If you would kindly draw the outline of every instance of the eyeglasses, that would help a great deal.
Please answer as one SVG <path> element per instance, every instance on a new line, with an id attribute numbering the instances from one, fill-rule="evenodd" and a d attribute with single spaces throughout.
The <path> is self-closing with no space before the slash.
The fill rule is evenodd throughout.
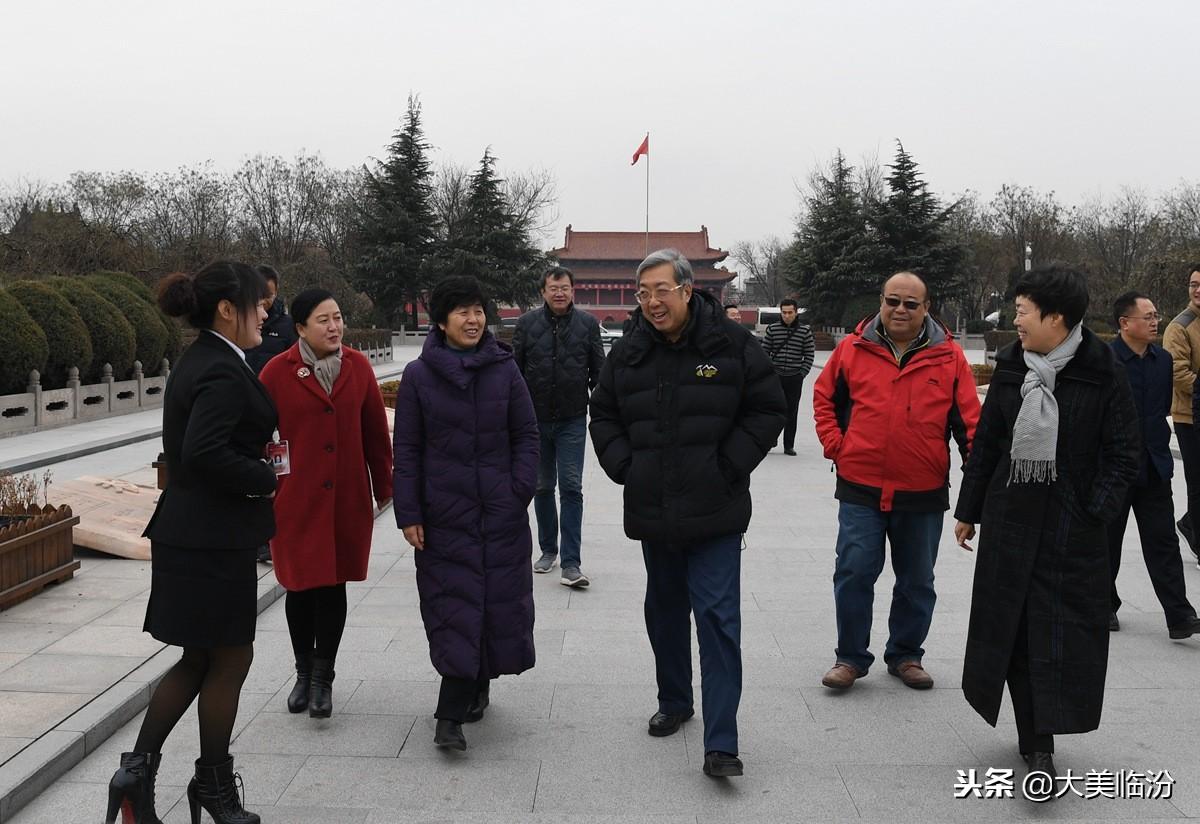
<path id="1" fill-rule="evenodd" d="M 1155 322 L 1161 319 L 1161 315 L 1157 312 L 1139 316 L 1120 316 L 1127 319 L 1139 319 L 1148 322 Z"/>
<path id="2" fill-rule="evenodd" d="M 544 290 L 550 294 L 567 294 L 571 293 L 573 287 L 569 285 L 563 286 L 546 286 Z"/>
<path id="3" fill-rule="evenodd" d="M 674 287 L 662 287 L 656 288 L 653 292 L 643 289 L 638 290 L 635 294 L 635 298 L 639 304 L 646 305 L 652 298 L 660 302 L 664 301 L 674 292 L 683 288 L 687 284 L 680 284 Z"/>
<path id="4" fill-rule="evenodd" d="M 924 303 L 913 299 L 907 299 L 903 300 L 895 296 L 885 296 L 883 299 L 888 306 L 895 308 L 903 304 L 904 308 L 910 311 L 914 311 L 922 307 Z"/>
<path id="5" fill-rule="evenodd" d="M 1200 283 L 1193 281 L 1188 284 L 1189 291 L 1193 292 L 1200 291 Z"/>

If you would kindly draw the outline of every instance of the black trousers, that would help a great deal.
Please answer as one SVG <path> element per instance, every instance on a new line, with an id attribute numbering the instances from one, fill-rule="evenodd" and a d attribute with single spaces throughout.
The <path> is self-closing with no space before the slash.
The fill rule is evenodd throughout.
<path id="1" fill-rule="evenodd" d="M 780 376 L 787 406 L 783 436 L 783 445 L 786 450 L 794 449 L 798 418 L 798 410 L 805 376 L 800 374 L 789 376 Z"/>
<path id="2" fill-rule="evenodd" d="M 488 693 L 490 686 L 490 680 L 481 676 L 475 679 L 446 676 L 442 676 L 438 703 L 434 718 L 463 723 L 467 712 L 471 705 L 478 696 Z"/>
<path id="3" fill-rule="evenodd" d="M 1035 727 L 1034 698 L 1028 656 L 1028 625 L 1026 612 L 1023 611 L 1019 623 L 1006 679 L 1014 711 L 1018 735 L 1019 751 L 1023 754 L 1034 752 L 1054 752 L 1053 736 L 1048 734 L 1036 734 Z"/>
<path id="4" fill-rule="evenodd" d="M 1122 554 L 1122 543 L 1131 509 L 1136 519 L 1145 563 L 1157 597 L 1164 611 L 1168 626 L 1179 624 L 1195 615 L 1195 610 L 1187 599 L 1178 535 L 1176 531 L 1171 486 L 1170 481 L 1159 478 L 1151 469 L 1151 478 L 1148 486 L 1132 486 L 1121 509 L 1108 528 L 1108 539 L 1112 585 L 1111 592 L 1112 612 L 1117 612 L 1122 603 L 1118 595 L 1116 585 Z"/>
<path id="5" fill-rule="evenodd" d="M 1176 422 L 1174 428 L 1184 467 L 1187 495 L 1187 506 L 1181 520 L 1192 526 L 1193 535 L 1196 533 L 1194 519 L 1200 519 L 1200 435 L 1196 431 L 1193 424 L 1187 424 Z"/>

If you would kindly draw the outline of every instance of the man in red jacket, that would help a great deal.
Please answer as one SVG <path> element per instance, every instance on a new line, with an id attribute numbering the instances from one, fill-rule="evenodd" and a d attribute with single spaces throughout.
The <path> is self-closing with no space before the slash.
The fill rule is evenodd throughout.
<path id="1" fill-rule="evenodd" d="M 814 412 L 818 437 L 837 470 L 836 498 L 840 501 L 834 587 L 838 642 L 835 665 L 821 680 L 826 687 L 845 690 L 867 673 L 875 657 L 868 651 L 875 584 L 885 562 L 885 538 L 891 545 L 895 577 L 885 658 L 889 672 L 914 689 L 929 689 L 934 681 L 920 663 L 936 600 L 933 571 L 945 512 L 949 507 L 950 435 L 954 436 L 965 462 L 981 409 L 970 365 L 945 328 L 929 317 L 928 287 L 916 273 L 900 271 L 884 283 L 879 314 L 865 320 L 838 345 L 814 386 Z"/>

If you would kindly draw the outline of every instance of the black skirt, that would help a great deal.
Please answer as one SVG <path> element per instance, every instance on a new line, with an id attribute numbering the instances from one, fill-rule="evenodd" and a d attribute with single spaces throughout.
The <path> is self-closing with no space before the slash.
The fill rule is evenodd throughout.
<path id="1" fill-rule="evenodd" d="M 200 549 L 179 547 L 152 541 L 152 582 L 144 629 L 159 641 L 176 646 L 206 648 L 249 644 L 254 641 L 257 613 L 257 549 Z"/>

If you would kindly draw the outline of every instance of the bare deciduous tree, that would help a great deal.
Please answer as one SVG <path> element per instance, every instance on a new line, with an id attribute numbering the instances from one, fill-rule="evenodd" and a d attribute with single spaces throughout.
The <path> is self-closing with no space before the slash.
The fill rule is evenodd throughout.
<path id="1" fill-rule="evenodd" d="M 314 226 L 319 210 L 328 203 L 328 169 L 318 155 L 299 154 L 291 163 L 280 157 L 259 155 L 247 159 L 232 178 L 242 202 L 247 240 L 255 243 L 269 259 L 280 265 L 292 263 L 303 256 L 305 246 L 312 242 Z"/>
<path id="2" fill-rule="evenodd" d="M 771 236 L 757 241 L 741 241 L 732 246 L 731 257 L 738 262 L 742 275 L 741 287 L 745 300 L 751 304 L 763 306 L 774 306 L 790 294 L 791 288 L 785 277 L 784 260 L 786 250 L 779 237 Z"/>

